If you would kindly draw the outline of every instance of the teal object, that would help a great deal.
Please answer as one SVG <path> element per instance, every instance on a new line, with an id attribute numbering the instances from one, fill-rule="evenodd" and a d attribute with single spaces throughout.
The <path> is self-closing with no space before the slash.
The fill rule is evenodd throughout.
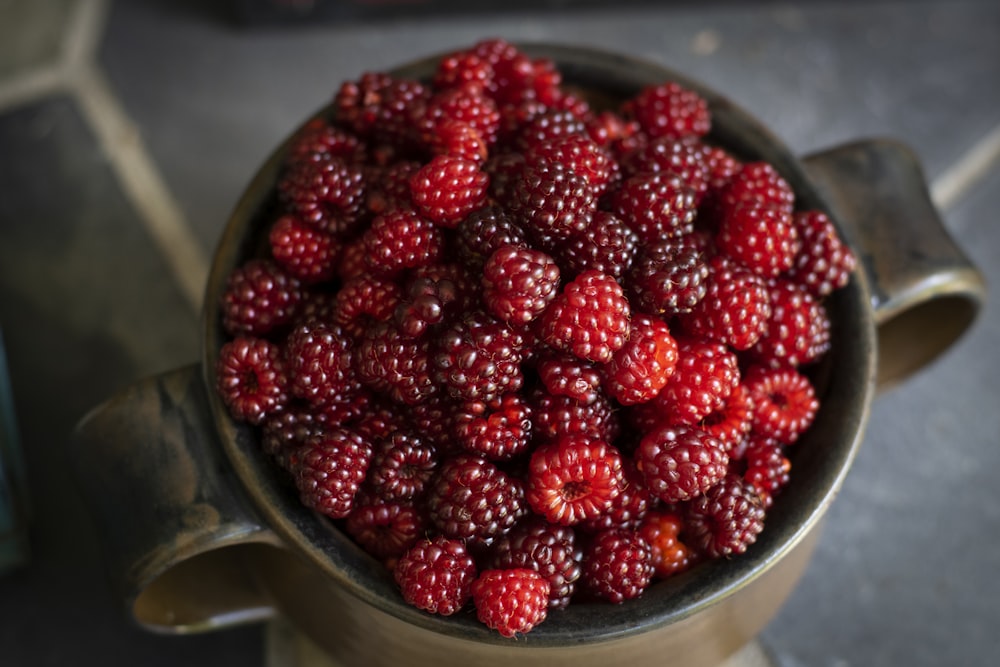
<path id="1" fill-rule="evenodd" d="M 12 392 L 7 367 L 2 335 L 0 330 L 0 574 L 28 561 L 27 519 L 28 515 L 25 466 L 18 440 Z"/>

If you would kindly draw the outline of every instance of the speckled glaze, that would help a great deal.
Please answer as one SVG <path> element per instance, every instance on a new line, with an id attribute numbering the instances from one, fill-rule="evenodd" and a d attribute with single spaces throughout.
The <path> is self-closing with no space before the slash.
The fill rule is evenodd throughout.
<path id="1" fill-rule="evenodd" d="M 273 203 L 273 184 L 287 146 L 280 147 L 258 173 L 238 203 L 216 253 L 206 293 L 204 319 L 204 356 L 200 363 L 140 382 L 93 412 L 79 426 L 75 448 L 82 486 L 105 533 L 107 563 L 123 600 L 139 624 L 160 631 L 200 631 L 282 614 L 344 664 L 582 666 L 635 663 L 692 666 L 716 665 L 755 636 L 776 613 L 802 574 L 818 537 L 822 517 L 833 500 L 860 446 L 870 405 L 877 388 L 899 380 L 932 359 L 971 324 L 983 298 L 981 276 L 946 234 L 931 204 L 919 165 L 905 148 L 891 142 L 863 142 L 799 160 L 755 120 L 720 95 L 660 65 L 584 48 L 522 45 L 531 56 L 553 58 L 567 81 L 598 105 L 631 96 L 647 84 L 673 79 L 702 93 L 713 112 L 712 138 L 743 158 L 770 160 L 795 189 L 800 207 L 827 209 L 863 261 L 849 284 L 827 302 L 833 323 L 831 352 L 813 372 L 823 405 L 813 428 L 795 448 L 793 479 L 768 516 L 765 531 L 745 556 L 705 564 L 651 587 L 642 597 L 622 605 L 578 604 L 556 614 L 523 638 L 507 641 L 465 613 L 443 619 L 404 605 L 388 573 L 323 518 L 303 508 L 286 480 L 259 451 L 254 431 L 232 420 L 210 386 L 217 352 L 223 341 L 218 306 L 227 275 L 260 247 Z M 396 70 L 399 76 L 427 78 L 437 60 L 430 58 Z"/>

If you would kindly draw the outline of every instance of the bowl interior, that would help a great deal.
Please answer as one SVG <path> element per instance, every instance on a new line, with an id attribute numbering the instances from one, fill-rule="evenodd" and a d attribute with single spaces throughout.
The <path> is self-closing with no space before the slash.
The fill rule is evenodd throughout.
<path id="1" fill-rule="evenodd" d="M 813 529 L 838 490 L 859 446 L 873 390 L 875 359 L 874 328 L 864 276 L 858 270 L 847 287 L 834 294 L 827 302 L 833 324 L 831 352 L 811 372 L 823 405 L 811 430 L 789 453 L 793 461 L 791 481 L 768 512 L 764 533 L 745 555 L 707 563 L 650 587 L 640 598 L 621 605 L 573 604 L 533 630 L 523 645 L 556 647 L 644 632 L 679 620 L 717 603 L 762 574 Z M 437 617 L 409 607 L 401 599 L 389 574 L 325 519 L 303 508 L 284 474 L 260 452 L 253 429 L 233 421 L 214 391 L 207 391 L 224 448 L 237 474 L 262 516 L 291 548 L 300 552 L 335 583 L 383 611 L 430 630 L 486 642 L 505 641 L 470 616 Z M 519 46 L 531 56 L 551 58 L 562 72 L 564 82 L 582 93 L 596 106 L 612 104 L 633 95 L 646 85 L 672 80 L 697 91 L 709 101 L 714 125 L 708 141 L 724 146 L 743 160 L 769 160 L 795 189 L 799 209 L 826 209 L 790 150 L 756 120 L 718 93 L 661 65 L 613 53 L 569 46 L 524 44 Z M 287 145 L 286 141 L 260 169 L 235 208 L 217 250 L 207 288 L 203 317 L 204 337 L 203 366 L 210 389 L 218 350 L 226 338 L 221 326 L 219 304 L 228 274 L 261 248 L 275 211 L 273 188 Z M 435 68 L 438 55 L 395 69 L 396 76 L 426 80 Z"/>

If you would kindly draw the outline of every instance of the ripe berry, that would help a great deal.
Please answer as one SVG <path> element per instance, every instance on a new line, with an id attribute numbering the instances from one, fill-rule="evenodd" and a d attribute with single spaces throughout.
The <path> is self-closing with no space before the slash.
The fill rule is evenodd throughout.
<path id="1" fill-rule="evenodd" d="M 430 152 L 436 156 L 449 156 L 462 159 L 482 166 L 488 156 L 488 146 L 476 129 L 462 121 L 445 121 L 438 126 L 436 132 L 431 139 Z"/>
<path id="2" fill-rule="evenodd" d="M 661 319 L 641 313 L 633 315 L 630 327 L 630 337 L 623 347 L 616 352 L 605 368 L 605 386 L 610 396 L 623 405 L 631 405 L 651 400 L 666 384 L 673 371 L 678 359 L 677 344 L 666 325 Z"/>
<path id="3" fill-rule="evenodd" d="M 457 409 L 453 417 L 454 430 L 456 439 L 463 449 L 492 461 L 509 460 L 528 450 L 531 440 L 532 432 L 531 409 L 526 400 L 519 393 L 507 393 L 499 399 L 489 402 L 467 402 Z"/>
<path id="4" fill-rule="evenodd" d="M 508 533 L 497 540 L 491 548 L 490 567 L 503 569 L 528 568 L 542 575 L 550 585 L 548 600 L 549 607 L 554 609 L 567 607 L 581 575 L 580 556 L 573 527 L 555 525 L 537 516 L 529 516 L 519 523 Z"/>
<path id="5" fill-rule="evenodd" d="M 696 424 L 697 428 L 718 439 L 723 445 L 727 453 L 731 454 L 744 439 L 751 430 L 754 405 L 753 397 L 742 382 L 737 385 L 721 407 L 706 416 Z"/>
<path id="6" fill-rule="evenodd" d="M 691 311 L 706 294 L 709 269 L 704 253 L 687 238 L 669 239 L 646 245 L 640 250 L 627 275 L 630 300 L 636 309 L 667 317 Z"/>
<path id="7" fill-rule="evenodd" d="M 387 501 L 412 501 L 421 495 L 435 471 L 438 461 L 438 455 L 431 443 L 412 433 L 404 430 L 399 430 L 376 442 L 366 481 L 378 497 Z"/>
<path id="8" fill-rule="evenodd" d="M 307 507 L 335 519 L 346 518 L 352 509 L 354 498 L 365 478 L 372 455 L 372 447 L 356 433 L 342 428 L 336 428 L 327 431 L 307 442 L 297 453 L 293 469 L 294 480 L 302 502 Z"/>
<path id="9" fill-rule="evenodd" d="M 414 339 L 402 333 L 392 323 L 380 322 L 369 327 L 359 341 L 354 357 L 354 367 L 359 380 L 374 391 L 386 394 L 395 400 L 408 405 L 414 405 L 426 400 L 436 392 L 437 388 L 431 372 L 429 341 L 421 339 Z"/>
<path id="10" fill-rule="evenodd" d="M 396 273 L 404 269 L 429 265 L 437 261 L 443 252 L 444 239 L 439 228 L 415 211 L 403 209 L 394 209 L 376 217 L 363 235 L 367 253 L 366 258 L 370 267 L 376 271 L 387 273 Z"/>
<path id="11" fill-rule="evenodd" d="M 586 519 L 576 526 L 580 529 L 592 533 L 613 528 L 635 529 L 652 506 L 658 501 L 650 492 L 646 485 L 644 478 L 631 457 L 623 457 L 622 462 L 623 475 L 619 494 L 613 499 L 609 508 L 602 514 L 596 517 Z"/>
<path id="12" fill-rule="evenodd" d="M 799 251 L 788 274 L 790 280 L 805 287 L 810 293 L 817 297 L 822 297 L 846 285 L 856 264 L 855 257 L 849 248 L 841 241 L 831 220 L 821 211 L 811 210 L 793 213 L 793 219 L 801 244 Z"/>
<path id="13" fill-rule="evenodd" d="M 825 307 L 804 288 L 786 280 L 778 279 L 771 284 L 770 295 L 772 313 L 767 330 L 751 350 L 755 360 L 775 366 L 801 366 L 815 361 L 829 350 L 831 343 L 830 321 Z"/>
<path id="14" fill-rule="evenodd" d="M 427 525 L 421 514 L 413 505 L 399 502 L 380 503 L 356 505 L 347 517 L 344 525 L 347 532 L 368 553 L 381 560 L 397 558 L 415 544 L 426 533 Z"/>
<path id="15" fill-rule="evenodd" d="M 647 86 L 627 105 L 627 109 L 635 118 L 644 132 L 653 138 L 664 136 L 673 138 L 700 137 L 708 134 L 711 127 L 711 115 L 706 100 L 697 93 L 675 82 L 669 82 L 661 84 Z"/>
<path id="16" fill-rule="evenodd" d="M 279 264 L 294 277 L 306 283 L 314 283 L 329 280 L 336 274 L 335 262 L 341 245 L 330 235 L 305 223 L 291 215 L 283 215 L 273 224 L 269 234 L 269 243 L 272 255 Z"/>
<path id="17" fill-rule="evenodd" d="M 505 637 L 513 637 L 519 633 L 527 633 L 538 624 L 545 620 L 547 614 L 550 584 L 544 577 L 533 570 L 525 568 L 497 569 L 484 571 L 472 584 L 472 596 L 479 620 Z"/>
<path id="18" fill-rule="evenodd" d="M 358 225 L 365 200 L 365 183 L 362 171 L 340 159 L 327 154 L 317 159 L 292 163 L 278 182 L 279 194 L 291 212 L 302 220 L 318 229 L 329 233 L 342 234 L 350 232 Z"/>
<path id="19" fill-rule="evenodd" d="M 545 242 L 557 242 L 583 232 L 596 209 L 596 192 L 586 179 L 560 163 L 544 161 L 524 164 L 511 184 L 509 199 L 505 202 L 511 213 L 525 222 L 525 231 L 535 239 Z"/>
<path id="20" fill-rule="evenodd" d="M 612 446 L 600 440 L 577 436 L 565 436 L 553 442 L 537 447 L 532 454 L 527 479 L 527 500 L 534 512 L 557 524 L 572 525 L 589 518 L 595 518 L 609 509 L 613 500 L 620 492 L 622 481 L 622 463 L 620 453 Z"/>
<path id="21" fill-rule="evenodd" d="M 507 325 L 482 312 L 474 312 L 443 330 L 437 339 L 433 357 L 435 377 L 453 398 L 466 401 L 490 401 L 505 393 L 518 390 L 524 381 L 521 369 L 523 338 Z"/>
<path id="22" fill-rule="evenodd" d="M 610 441 L 616 440 L 619 430 L 617 415 L 608 399 L 602 392 L 597 394 L 595 400 L 587 404 L 565 395 L 554 395 L 543 389 L 537 389 L 530 394 L 533 426 L 536 439 L 540 442 L 550 441 L 564 436 L 581 436 Z"/>
<path id="23" fill-rule="evenodd" d="M 542 335 L 545 341 L 554 348 L 569 352 L 583 359 L 600 363 L 609 362 L 615 351 L 623 346 L 629 335 L 629 305 L 618 282 L 612 277 L 597 271 L 585 271 L 565 286 L 563 292 L 555 298 L 542 317 Z"/>
<path id="24" fill-rule="evenodd" d="M 226 287 L 221 299 L 223 326 L 226 332 L 232 335 L 264 336 L 291 322 L 302 297 L 301 283 L 270 259 L 251 259 L 234 270 L 228 277 Z"/>
<path id="25" fill-rule="evenodd" d="M 612 211 L 635 232 L 643 243 L 656 243 L 666 238 L 678 237 L 691 232 L 696 213 L 695 202 L 695 190 L 675 176 L 667 173 L 653 172 L 639 174 L 626 179 L 614 193 L 612 199 Z"/>
<path id="26" fill-rule="evenodd" d="M 635 453 L 636 466 L 642 474 L 651 493 L 666 503 L 674 503 L 691 499 L 704 493 L 726 475 L 729 458 L 722 444 L 719 440 L 696 428 L 683 426 L 662 426 L 642 437 Z"/>
<path id="27" fill-rule="evenodd" d="M 719 558 L 744 553 L 749 546 L 755 542 L 764 525 L 765 509 L 752 484 L 744 480 L 738 475 L 730 473 L 704 494 L 687 503 L 684 508 L 685 533 L 688 544 L 710 558 Z"/>
<path id="28" fill-rule="evenodd" d="M 392 573 L 406 602 L 426 612 L 447 616 L 459 611 L 471 598 L 471 586 L 477 575 L 476 566 L 463 541 L 439 536 L 430 539 L 420 540 L 401 556 Z"/>
<path id="29" fill-rule="evenodd" d="M 770 508 L 774 501 L 774 497 L 790 480 L 791 461 L 784 455 L 784 446 L 775 439 L 760 437 L 753 437 L 749 441 L 743 457 L 743 478 L 752 484 L 762 501 L 765 508 Z"/>
<path id="30" fill-rule="evenodd" d="M 572 355 L 561 353 L 551 353 L 545 355 L 535 363 L 539 378 L 549 394 L 556 396 L 568 396 L 583 405 L 589 405 L 598 400 L 602 379 L 601 373 L 595 365 Z"/>
<path id="31" fill-rule="evenodd" d="M 570 134 L 557 137 L 531 145 L 525 154 L 525 159 L 532 164 L 545 161 L 563 164 L 573 172 L 583 177 L 597 195 L 603 192 L 612 178 L 616 164 L 605 151 L 584 134 Z"/>
<path id="32" fill-rule="evenodd" d="M 583 579 L 587 589 L 598 597 L 613 603 L 620 603 L 626 600 L 635 598 L 642 594 L 652 580 L 654 572 L 650 545 L 635 530 L 611 529 L 596 534 L 585 549 L 583 557 Z"/>
<path id="33" fill-rule="evenodd" d="M 722 218 L 715 240 L 720 252 L 747 267 L 752 271 L 766 278 L 774 278 L 791 267 L 799 245 L 797 232 L 790 213 L 775 207 L 757 203 L 746 203 L 728 209 Z"/>
<path id="34" fill-rule="evenodd" d="M 771 164 L 761 161 L 744 163 L 730 178 L 720 194 L 723 208 L 731 210 L 743 205 L 760 205 L 770 208 L 775 208 L 791 215 L 794 208 L 795 198 L 793 189 Z"/>
<path id="35" fill-rule="evenodd" d="M 364 273 L 345 281 L 336 294 L 332 320 L 354 338 L 359 338 L 372 324 L 389 320 L 402 298 L 399 286 L 391 277 Z"/>
<path id="36" fill-rule="evenodd" d="M 224 344 L 220 350 L 216 366 L 216 387 L 225 405 L 235 419 L 258 425 L 270 415 L 278 413 L 287 401 L 287 381 L 279 347 L 265 340 L 246 337 L 239 337 Z"/>
<path id="37" fill-rule="evenodd" d="M 434 135 L 440 126 L 449 122 L 460 122 L 473 128 L 490 147 L 495 144 L 501 116 L 496 104 L 491 98 L 483 93 L 483 87 L 473 82 L 437 91 L 429 100 L 423 117 L 417 123 L 425 145 L 430 143 L 428 138 Z"/>
<path id="38" fill-rule="evenodd" d="M 267 455 L 272 456 L 281 467 L 289 469 L 296 450 L 311 438 L 322 433 L 327 428 L 309 407 L 293 403 L 287 405 L 282 409 L 268 414 L 261 425 L 261 448 Z"/>
<path id="39" fill-rule="evenodd" d="M 572 276 L 588 270 L 596 270 L 611 276 L 620 281 L 631 266 L 637 251 L 639 243 L 638 235 L 610 212 L 598 210 L 593 215 L 583 231 L 569 239 L 556 250 L 556 258 L 560 265 L 568 275 Z"/>
<path id="40" fill-rule="evenodd" d="M 544 253 L 524 247 L 508 245 L 499 248 L 487 259 L 483 271 L 482 285 L 484 302 L 491 313 L 501 320 L 513 325 L 527 324 L 540 314 L 556 295 L 559 287 L 559 268 L 553 259 Z"/>
<path id="41" fill-rule="evenodd" d="M 706 294 L 690 311 L 681 317 L 684 331 L 692 335 L 721 342 L 736 350 L 746 350 L 753 346 L 766 331 L 772 312 L 768 287 L 762 277 L 723 256 L 716 256 L 709 263 L 709 275 L 705 285 Z"/>
<path id="42" fill-rule="evenodd" d="M 432 222 L 443 227 L 454 228 L 465 216 L 484 205 L 490 176 L 480 170 L 478 163 L 461 157 L 446 155 L 437 155 L 427 164 L 419 169 L 410 179 L 412 199 L 417 209 Z"/>
<path id="43" fill-rule="evenodd" d="M 678 342 L 678 360 L 674 371 L 663 388 L 654 399 L 655 404 L 661 409 L 666 420 L 676 424 L 693 425 L 722 406 L 741 379 L 736 355 L 723 344 L 702 339 L 680 338 Z"/>
<path id="44" fill-rule="evenodd" d="M 359 138 L 342 128 L 332 124 L 324 118 L 313 118 L 297 131 L 289 146 L 286 161 L 290 164 L 302 161 L 321 161 L 329 157 L 338 158 L 348 163 L 363 163 L 366 159 L 367 147 Z"/>
<path id="45" fill-rule="evenodd" d="M 680 140 L 670 137 L 661 137 L 644 143 L 629 153 L 623 160 L 622 169 L 628 177 L 641 173 L 660 172 L 668 176 L 677 177 L 694 191 L 695 205 L 700 203 L 709 186 L 709 171 L 702 151 L 699 146 L 688 140 Z"/>
<path id="46" fill-rule="evenodd" d="M 492 463 L 480 457 L 462 454 L 444 461 L 435 474 L 427 490 L 426 505 L 432 522 L 441 533 L 449 537 L 486 545 L 510 530 L 526 512 L 524 489 L 520 480 L 507 475 Z"/>
<path id="47" fill-rule="evenodd" d="M 458 225 L 455 241 L 460 258 L 469 265 L 479 268 L 496 250 L 506 245 L 519 246 L 526 245 L 524 232 L 507 211 L 499 206 L 486 206 L 470 214 Z"/>
<path id="48" fill-rule="evenodd" d="M 754 402 L 752 431 L 762 436 L 772 438 L 784 444 L 793 444 L 811 424 L 820 405 L 815 391 L 807 377 L 791 368 L 770 368 L 756 365 L 747 371 L 744 383 Z"/>
<path id="49" fill-rule="evenodd" d="M 359 386 L 352 369 L 352 352 L 347 338 L 337 325 L 325 325 L 316 320 L 301 325 L 291 332 L 285 343 L 284 354 L 290 380 L 290 391 L 293 395 L 306 401 L 314 407 L 318 407 L 349 402 L 352 394 L 358 392 Z"/>

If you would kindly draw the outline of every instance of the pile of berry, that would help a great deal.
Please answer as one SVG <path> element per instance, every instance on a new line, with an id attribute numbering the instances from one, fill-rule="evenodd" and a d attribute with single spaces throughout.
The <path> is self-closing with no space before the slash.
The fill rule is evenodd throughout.
<path id="1" fill-rule="evenodd" d="M 508 637 L 528 631 L 554 609 L 580 600 L 620 602 L 640 595 L 650 583 L 710 559 L 741 554 L 756 540 L 771 502 L 790 478 L 788 450 L 810 425 L 820 404 L 804 368 L 830 347 L 830 325 L 823 299 L 848 281 L 855 260 L 823 212 L 797 209 L 793 190 L 770 163 L 742 159 L 710 141 L 711 114 L 703 97 L 673 82 L 651 85 L 613 109 L 597 109 L 563 83 L 553 61 L 532 58 L 503 40 L 489 40 L 444 57 L 426 82 L 372 72 L 341 86 L 327 114 L 306 124 L 294 137 L 274 192 L 278 207 L 269 228 L 269 251 L 234 270 L 222 300 L 222 322 L 230 338 L 218 354 L 217 388 L 234 418 L 259 427 L 262 450 L 288 471 L 305 506 L 331 518 L 366 551 L 390 568 L 406 601 L 433 614 L 452 614 L 472 603 L 480 620 Z"/>

